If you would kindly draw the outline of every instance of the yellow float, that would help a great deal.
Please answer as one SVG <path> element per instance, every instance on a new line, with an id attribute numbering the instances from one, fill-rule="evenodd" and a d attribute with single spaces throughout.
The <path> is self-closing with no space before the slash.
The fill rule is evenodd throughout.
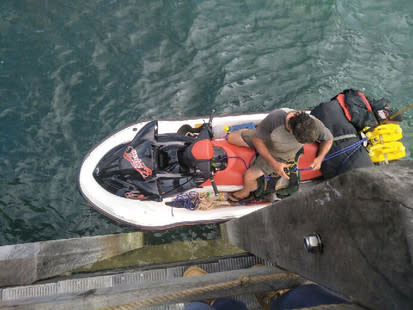
<path id="1" fill-rule="evenodd" d="M 372 130 L 368 128 L 364 129 L 365 134 L 368 139 L 368 144 L 367 148 L 369 152 L 369 156 L 374 163 L 381 162 L 386 162 L 393 160 L 397 160 L 405 156 L 405 148 L 403 144 L 399 141 L 402 137 L 402 130 L 399 124 L 392 124 L 383 124 L 378 126 Z"/>

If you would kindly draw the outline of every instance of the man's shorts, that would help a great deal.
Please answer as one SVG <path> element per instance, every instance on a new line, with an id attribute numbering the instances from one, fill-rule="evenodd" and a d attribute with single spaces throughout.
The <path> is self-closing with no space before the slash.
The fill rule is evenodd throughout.
<path id="1" fill-rule="evenodd" d="M 261 170 L 262 171 L 264 175 L 269 175 L 275 173 L 273 169 L 269 164 L 263 157 L 258 155 L 250 167 Z M 255 129 L 246 129 L 248 130 L 244 130 L 241 132 L 241 136 L 245 143 L 247 143 L 250 148 L 255 149 L 254 145 L 253 144 L 253 138 L 255 135 Z"/>

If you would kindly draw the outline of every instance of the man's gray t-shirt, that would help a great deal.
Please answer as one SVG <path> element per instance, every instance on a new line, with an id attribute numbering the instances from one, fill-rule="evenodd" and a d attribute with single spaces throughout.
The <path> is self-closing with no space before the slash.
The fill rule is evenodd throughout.
<path id="1" fill-rule="evenodd" d="M 286 118 L 289 112 L 287 112 L 284 110 L 274 110 L 267 115 L 258 125 L 256 129 L 256 136 L 261 139 L 265 141 L 266 139 L 270 138 L 272 131 L 281 126 L 288 132 L 289 132 L 286 127 Z M 317 127 L 318 133 L 318 138 L 316 142 L 320 142 L 329 140 L 333 138 L 333 137 L 329 129 L 325 127 L 323 123 L 314 116 L 309 115 L 316 120 Z"/>
<path id="2" fill-rule="evenodd" d="M 303 146 L 303 144 L 299 143 L 286 127 L 286 118 L 289 113 L 295 111 L 275 110 L 267 115 L 257 126 L 256 130 L 249 130 L 242 133 L 242 136 L 245 141 L 250 147 L 254 148 L 252 141 L 254 135 L 263 140 L 271 155 L 278 161 L 286 163 L 294 162 L 296 154 Z M 316 121 L 318 132 L 317 142 L 327 141 L 333 138 L 331 132 L 324 125 L 321 121 L 312 116 Z M 260 156 L 258 156 L 253 165 L 262 170 L 265 174 L 269 174 L 273 172 L 272 167 Z"/>

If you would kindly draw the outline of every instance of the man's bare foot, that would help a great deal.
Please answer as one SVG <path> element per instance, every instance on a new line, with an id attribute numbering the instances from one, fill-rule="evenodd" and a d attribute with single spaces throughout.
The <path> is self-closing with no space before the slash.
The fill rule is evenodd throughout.
<path id="1" fill-rule="evenodd" d="M 235 194 L 240 192 L 238 191 L 237 191 L 235 192 L 228 193 L 228 200 L 230 200 L 232 202 L 238 202 L 243 200 L 249 197 L 249 195 L 247 196 L 242 197 Z"/>

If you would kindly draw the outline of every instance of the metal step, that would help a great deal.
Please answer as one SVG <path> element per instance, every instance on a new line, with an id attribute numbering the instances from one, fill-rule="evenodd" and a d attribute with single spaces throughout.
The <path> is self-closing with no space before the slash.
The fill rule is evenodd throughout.
<path id="1" fill-rule="evenodd" d="M 112 299 L 114 304 L 127 302 L 130 297 L 128 292 L 135 292 L 135 295 L 139 295 L 143 292 L 160 283 L 169 283 L 173 285 L 175 281 L 182 280 L 183 271 L 196 262 L 185 262 L 181 264 L 173 264 L 146 270 L 130 270 L 113 274 L 109 274 L 90 276 L 81 274 L 74 278 L 64 279 L 31 285 L 12 287 L 0 289 L 0 307 L 18 307 L 24 309 L 92 309 L 96 309 L 109 304 L 106 299 Z M 250 267 L 259 264 L 265 265 L 261 268 L 252 268 L 258 271 L 262 269 L 271 270 L 278 270 L 256 256 L 245 254 L 240 256 L 205 260 L 195 263 L 210 274 L 218 275 L 240 273 L 247 269 L 251 273 Z M 260 309 L 252 294 L 245 292 L 232 297 L 244 302 L 249 309 Z M 173 302 L 169 304 L 148 307 L 143 309 L 184 309 L 184 303 Z M 158 294 L 164 293 L 160 287 Z"/>

